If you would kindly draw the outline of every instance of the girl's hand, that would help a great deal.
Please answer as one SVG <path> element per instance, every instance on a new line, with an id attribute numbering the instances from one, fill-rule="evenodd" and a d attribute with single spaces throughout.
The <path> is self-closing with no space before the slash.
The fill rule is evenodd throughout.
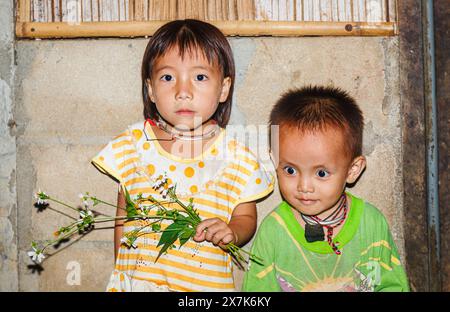
<path id="1" fill-rule="evenodd" d="M 227 223 L 222 220 L 218 218 L 213 218 L 202 221 L 197 227 L 196 234 L 193 238 L 196 242 L 201 242 L 205 240 L 213 243 L 213 244 L 223 248 L 228 244 L 237 242 L 237 236 L 235 232 L 229 227 Z"/>

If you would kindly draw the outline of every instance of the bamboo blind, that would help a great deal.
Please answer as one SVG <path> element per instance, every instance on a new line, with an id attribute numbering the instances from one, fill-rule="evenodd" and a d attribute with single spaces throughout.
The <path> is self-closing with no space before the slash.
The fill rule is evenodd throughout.
<path id="1" fill-rule="evenodd" d="M 216 25 L 227 35 L 255 36 L 260 35 L 298 36 L 305 35 L 394 35 L 396 31 L 395 23 L 397 16 L 395 0 L 18 0 L 16 33 L 20 37 L 48 38 L 53 37 L 132 36 L 151 36 L 155 30 L 168 20 L 191 18 L 206 20 Z"/>

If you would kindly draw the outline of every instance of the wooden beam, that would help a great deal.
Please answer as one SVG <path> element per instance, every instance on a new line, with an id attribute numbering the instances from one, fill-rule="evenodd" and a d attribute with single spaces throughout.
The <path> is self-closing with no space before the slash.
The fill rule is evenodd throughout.
<path id="1" fill-rule="evenodd" d="M 345 22 L 289 22 L 267 21 L 213 21 L 212 23 L 222 30 L 225 35 L 230 36 L 392 36 L 397 34 L 396 23 L 375 23 Z M 62 22 L 47 23 L 25 22 L 17 23 L 16 28 L 16 36 L 22 38 L 65 38 L 88 37 L 133 37 L 152 36 L 157 29 L 168 21 L 149 21 L 139 22 L 135 21 L 133 22 L 83 22 L 75 25 Z"/>
<path id="2" fill-rule="evenodd" d="M 398 1 L 398 9 L 400 80 L 400 88 L 402 120 L 403 183 L 404 201 L 404 232 L 406 257 L 405 263 L 412 291 L 428 291 L 430 286 L 429 273 L 429 257 L 427 211 L 426 159 L 425 130 L 424 79 L 422 21 L 421 0 L 412 0 L 410 1 Z"/>
<path id="3" fill-rule="evenodd" d="M 434 7 L 435 42 L 436 68 L 436 94 L 438 122 L 438 139 L 439 149 L 438 153 L 439 165 L 439 191 L 440 221 L 441 225 L 440 230 L 441 235 L 440 258 L 441 280 L 442 282 L 441 291 L 450 292 L 450 239 L 447 237 L 450 232 L 450 211 L 448 207 L 450 200 L 450 164 L 449 160 L 450 138 L 450 88 L 448 87 L 450 84 L 450 61 L 448 55 L 450 48 L 450 9 L 450 2 L 447 0 L 434 0 Z"/>

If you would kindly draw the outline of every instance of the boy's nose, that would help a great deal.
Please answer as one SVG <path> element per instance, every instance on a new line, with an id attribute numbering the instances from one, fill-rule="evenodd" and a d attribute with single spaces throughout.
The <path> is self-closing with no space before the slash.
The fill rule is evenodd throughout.
<path id="1" fill-rule="evenodd" d="M 310 179 L 306 177 L 301 177 L 297 185 L 297 191 L 301 193 L 310 193 L 314 192 L 314 187 L 312 182 L 311 179 Z"/>
<path id="2" fill-rule="evenodd" d="M 192 87 L 189 81 L 179 81 L 177 84 L 176 95 L 175 95 L 177 100 L 188 100 L 192 99 Z"/>

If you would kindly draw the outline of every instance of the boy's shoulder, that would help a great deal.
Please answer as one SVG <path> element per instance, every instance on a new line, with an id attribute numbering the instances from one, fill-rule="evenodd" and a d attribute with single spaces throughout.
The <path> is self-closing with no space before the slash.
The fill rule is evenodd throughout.
<path id="1" fill-rule="evenodd" d="M 358 209 L 362 209 L 360 224 L 363 228 L 369 226 L 373 226 L 380 229 L 383 228 L 388 228 L 388 223 L 385 216 L 382 211 L 373 204 L 363 199 L 350 194 L 355 204 L 356 205 L 352 204 L 352 208 L 354 206 Z"/>
<path id="2" fill-rule="evenodd" d="M 277 226 L 281 226 L 281 224 L 285 222 L 283 220 L 289 219 L 293 213 L 289 213 L 288 209 L 291 209 L 287 203 L 283 201 L 282 201 L 265 216 L 261 222 L 261 226 L 271 226 L 269 227 Z"/>

